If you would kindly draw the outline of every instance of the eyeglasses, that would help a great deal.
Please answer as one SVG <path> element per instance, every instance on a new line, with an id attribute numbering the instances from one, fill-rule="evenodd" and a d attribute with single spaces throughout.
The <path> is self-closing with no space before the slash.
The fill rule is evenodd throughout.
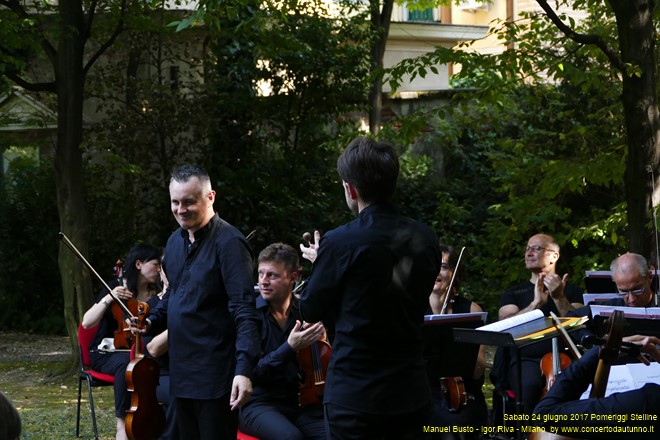
<path id="1" fill-rule="evenodd" d="M 558 252 L 552 249 L 548 249 L 548 248 L 537 245 L 532 245 L 534 246 L 526 246 L 525 251 L 525 252 L 529 252 L 532 251 L 536 253 L 537 253 L 543 250 L 546 250 L 550 252 L 554 252 L 556 253 Z"/>
<path id="2" fill-rule="evenodd" d="M 641 286 L 643 287 L 632 290 L 626 291 L 619 290 L 617 287 L 617 293 L 618 295 L 623 297 L 629 295 L 638 296 L 644 293 L 646 289 L 645 290 L 645 286 Z"/>

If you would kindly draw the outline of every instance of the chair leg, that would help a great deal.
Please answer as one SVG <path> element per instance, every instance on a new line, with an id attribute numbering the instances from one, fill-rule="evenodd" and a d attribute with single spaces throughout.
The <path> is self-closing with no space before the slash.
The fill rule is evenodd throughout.
<path id="1" fill-rule="evenodd" d="M 77 403 L 77 409 L 76 430 L 76 438 L 80 437 L 80 420 L 81 398 L 81 387 L 83 379 L 83 377 L 79 376 L 78 396 Z"/>
<path id="2" fill-rule="evenodd" d="M 93 399 L 92 388 L 91 383 L 88 382 L 89 401 L 92 418 L 93 423 L 94 435 L 95 440 L 99 439 L 96 419 Z"/>

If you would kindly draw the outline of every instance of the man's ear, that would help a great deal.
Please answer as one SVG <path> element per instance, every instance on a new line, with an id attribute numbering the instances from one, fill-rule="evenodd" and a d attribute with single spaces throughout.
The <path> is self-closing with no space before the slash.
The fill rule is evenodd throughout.
<path id="1" fill-rule="evenodd" d="M 347 182 L 344 182 L 344 185 L 349 196 L 352 200 L 357 200 L 357 192 L 354 186 Z"/>

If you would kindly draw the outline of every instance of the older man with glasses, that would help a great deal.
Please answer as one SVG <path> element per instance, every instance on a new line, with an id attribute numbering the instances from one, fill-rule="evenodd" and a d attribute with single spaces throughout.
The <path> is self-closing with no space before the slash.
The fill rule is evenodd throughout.
<path id="1" fill-rule="evenodd" d="M 559 316 L 565 316 L 569 311 L 582 306 L 582 289 L 578 286 L 568 282 L 568 275 L 559 276 L 556 272 L 556 266 L 560 256 L 560 246 L 552 236 L 545 234 L 536 234 L 529 239 L 524 250 L 525 267 L 531 271 L 529 280 L 516 284 L 503 293 L 500 301 L 499 320 L 539 309 L 547 316 L 552 312 Z M 515 348 L 498 348 L 491 373 L 491 380 L 498 390 L 508 389 L 517 390 L 521 380 L 523 411 L 527 414 L 531 413 L 546 384 L 545 377 L 540 370 L 540 359 L 553 349 L 549 340 L 523 347 L 520 353 L 522 376 L 518 378 Z"/>
<path id="2" fill-rule="evenodd" d="M 653 291 L 651 290 L 652 272 L 646 259 L 641 255 L 633 253 L 627 253 L 622 255 L 613 261 L 610 267 L 612 279 L 616 285 L 617 291 L 621 299 L 615 299 L 611 303 L 624 301 L 623 305 L 631 307 L 648 307 L 652 306 L 653 298 Z"/>

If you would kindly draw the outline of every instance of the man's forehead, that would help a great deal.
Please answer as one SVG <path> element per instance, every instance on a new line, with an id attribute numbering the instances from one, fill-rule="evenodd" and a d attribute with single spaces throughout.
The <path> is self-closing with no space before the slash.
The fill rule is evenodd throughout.
<path id="1" fill-rule="evenodd" d="M 169 186 L 170 194 L 184 195 L 191 196 L 196 196 L 202 193 L 202 189 L 199 181 L 196 177 L 192 178 L 185 182 L 171 181 Z"/>
<path id="2" fill-rule="evenodd" d="M 528 241 L 528 245 L 537 245 L 546 246 L 550 244 L 552 240 L 548 237 L 540 236 L 532 236 Z"/>
<path id="3" fill-rule="evenodd" d="M 641 283 L 646 279 L 642 275 L 637 268 L 628 266 L 619 269 L 615 271 L 612 275 L 613 280 L 617 283 L 629 282 L 633 282 L 637 281 Z"/>

